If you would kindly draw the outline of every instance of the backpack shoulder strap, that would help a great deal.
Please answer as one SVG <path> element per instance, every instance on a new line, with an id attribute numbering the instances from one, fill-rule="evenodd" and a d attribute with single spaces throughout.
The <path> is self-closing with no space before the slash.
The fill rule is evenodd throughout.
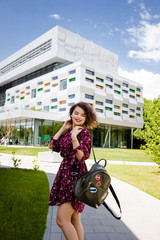
<path id="1" fill-rule="evenodd" d="M 111 184 L 110 184 L 109 188 L 118 206 L 120 211 L 120 215 L 121 213 L 122 215 L 122 211 L 121 208 L 120 203 L 116 194 Z M 114 213 L 109 207 L 106 203 L 105 201 L 103 204 L 104 206 L 112 215 L 113 216 L 117 219 L 120 220 L 121 219 L 121 215 L 118 217 L 114 214 Z"/>

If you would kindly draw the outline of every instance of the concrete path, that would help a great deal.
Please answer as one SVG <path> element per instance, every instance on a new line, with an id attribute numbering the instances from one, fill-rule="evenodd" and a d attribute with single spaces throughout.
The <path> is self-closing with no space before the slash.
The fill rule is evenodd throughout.
<path id="1" fill-rule="evenodd" d="M 117 194 L 121 204 L 122 210 L 122 218 L 120 221 L 113 218 L 109 212 L 103 207 L 103 205 L 96 209 L 86 206 L 84 211 L 81 216 L 85 232 L 85 240 L 153 240 L 160 240 L 160 201 L 157 199 L 147 194 L 128 184 L 118 180 L 112 177 L 112 184 Z M 60 229 L 56 224 L 56 215 L 57 207 L 49 207 L 49 211 L 47 221 L 47 227 L 44 236 L 43 240 L 63 240 L 65 239 Z M 50 188 L 51 188 L 54 178 L 59 166 L 59 163 L 53 163 L 40 161 L 40 169 L 46 172 L 49 180 Z M 36 157 L 30 156 L 15 156 L 22 159 L 21 168 L 29 168 L 33 169 L 33 165 L 32 160 Z M 4 154 L 0 153 L 0 157 L 1 167 L 8 166 L 8 167 L 13 166 L 10 154 Z M 105 199 L 109 206 L 113 208 L 118 215 L 118 211 L 119 212 L 111 194 Z M 91 162 L 92 164 L 92 160 L 86 160 L 88 166 Z M 121 164 L 126 164 L 126 162 L 124 163 L 121 162 Z M 107 164 L 110 164 L 109 160 Z"/>

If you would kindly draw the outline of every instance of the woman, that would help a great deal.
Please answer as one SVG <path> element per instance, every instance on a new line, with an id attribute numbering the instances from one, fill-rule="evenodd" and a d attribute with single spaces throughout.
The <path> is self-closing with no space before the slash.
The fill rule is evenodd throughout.
<path id="1" fill-rule="evenodd" d="M 51 138 L 49 146 L 53 151 L 59 152 L 63 158 L 63 160 L 56 176 L 50 193 L 49 201 L 49 205 L 54 205 L 58 206 L 57 215 L 57 224 L 62 230 L 66 239 L 67 240 L 84 240 L 84 232 L 80 217 L 80 213 L 84 210 L 84 203 L 76 200 L 72 195 L 72 178 L 71 174 L 73 166 L 76 164 L 76 168 L 78 173 L 78 180 L 87 170 L 85 160 L 89 158 L 91 149 L 91 137 L 90 133 L 87 128 L 92 128 L 98 125 L 97 118 L 91 106 L 88 103 L 80 102 L 71 107 L 70 112 L 70 120 L 66 121 L 58 132 L 54 135 Z"/>

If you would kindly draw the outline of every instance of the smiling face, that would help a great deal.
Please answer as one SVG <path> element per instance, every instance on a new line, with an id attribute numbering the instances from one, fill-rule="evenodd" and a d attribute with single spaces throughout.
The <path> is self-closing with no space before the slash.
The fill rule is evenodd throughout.
<path id="1" fill-rule="evenodd" d="M 74 110 L 72 114 L 71 115 L 73 127 L 77 126 L 81 126 L 85 123 L 86 119 L 86 115 L 83 109 L 77 106 Z"/>

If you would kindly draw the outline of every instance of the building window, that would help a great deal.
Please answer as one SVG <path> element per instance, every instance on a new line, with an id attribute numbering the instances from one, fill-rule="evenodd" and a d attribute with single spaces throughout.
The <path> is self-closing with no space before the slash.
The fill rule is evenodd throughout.
<path id="1" fill-rule="evenodd" d="M 31 88 L 30 87 L 30 86 L 26 86 L 26 90 Z M 15 91 L 17 92 L 18 91 L 19 93 L 19 90 Z"/>
<path id="2" fill-rule="evenodd" d="M 47 51 L 51 50 L 52 42 L 52 40 L 51 39 L 46 42 L 40 45 L 36 48 L 35 48 L 29 52 L 17 59 L 4 67 L 0 69 L 0 75 L 2 75 L 10 71 L 11 71 L 16 68 L 25 63 L 46 52 Z"/>
<path id="3" fill-rule="evenodd" d="M 113 109 L 109 107 L 105 107 L 105 110 L 110 111 L 114 110 Z"/>
<path id="4" fill-rule="evenodd" d="M 46 89 L 45 92 L 46 93 L 50 92 L 50 89 Z"/>
<path id="5" fill-rule="evenodd" d="M 122 114 L 128 114 L 128 111 L 122 110 Z"/>
<path id="6" fill-rule="evenodd" d="M 103 113 L 103 110 L 102 109 L 96 108 L 96 111 L 100 113 Z"/>
<path id="7" fill-rule="evenodd" d="M 123 93 L 128 94 L 128 91 L 123 89 L 122 88 Z"/>
<path id="8" fill-rule="evenodd" d="M 20 91 L 21 90 L 16 90 L 16 93 L 19 93 Z M 26 87 L 26 89 L 27 89 L 27 88 Z"/>
<path id="9" fill-rule="evenodd" d="M 70 106 L 70 107 L 74 105 L 75 103 L 76 102 L 72 102 L 67 105 Z"/>
<path id="10" fill-rule="evenodd" d="M 121 84 L 123 85 L 123 86 L 128 88 L 128 84 L 126 83 Z"/>
<path id="11" fill-rule="evenodd" d="M 106 80 L 110 82 L 113 82 L 113 79 L 109 77 L 106 77 Z"/>
<path id="12" fill-rule="evenodd" d="M 58 76 L 54 76 L 53 78 L 52 76 L 52 80 L 57 80 L 58 78 Z"/>
<path id="13" fill-rule="evenodd" d="M 72 78 L 71 79 L 70 77 L 69 82 L 72 82 L 76 80 L 76 78 L 74 77 Z"/>
<path id="14" fill-rule="evenodd" d="M 129 109 L 131 110 L 129 111 L 134 113 L 136 111 L 133 109 Z"/>
<path id="15" fill-rule="evenodd" d="M 31 94 L 31 98 L 36 98 L 36 89 L 32 89 Z"/>
<path id="16" fill-rule="evenodd" d="M 135 90 L 130 88 L 130 90 L 129 88 L 130 92 L 135 93 Z"/>
<path id="17" fill-rule="evenodd" d="M 56 105 L 52 106 L 51 105 L 51 109 L 57 109 L 58 106 Z"/>
<path id="18" fill-rule="evenodd" d="M 37 104 L 38 106 L 42 105 L 42 102 L 37 102 Z"/>
<path id="19" fill-rule="evenodd" d="M 75 98 L 75 94 L 71 94 L 67 97 L 70 99 Z"/>
<path id="20" fill-rule="evenodd" d="M 43 81 L 41 81 L 37 83 L 39 84 L 37 85 L 42 85 L 43 83 Z"/>
<path id="21" fill-rule="evenodd" d="M 141 108 L 139 107 L 137 107 L 137 111 L 141 111 Z"/>
<path id="22" fill-rule="evenodd" d="M 105 84 L 107 88 L 113 89 L 112 88 L 114 87 L 111 85 Z"/>
<path id="23" fill-rule="evenodd" d="M 96 104 L 99 105 L 103 106 L 103 102 L 97 101 L 96 100 Z"/>
<path id="24" fill-rule="evenodd" d="M 123 103 L 122 106 L 123 107 L 128 108 L 128 104 Z"/>
<path id="25" fill-rule="evenodd" d="M 85 78 L 85 79 L 87 82 L 94 83 L 94 80 L 89 78 Z"/>
<path id="26" fill-rule="evenodd" d="M 15 97 L 13 95 L 11 98 L 11 103 L 14 103 L 15 101 Z"/>
<path id="27" fill-rule="evenodd" d="M 29 109 L 29 105 L 25 105 L 25 108 L 28 109 Z"/>
<path id="28" fill-rule="evenodd" d="M 38 93 L 39 92 L 43 90 L 43 86 L 42 88 L 37 89 Z"/>
<path id="29" fill-rule="evenodd" d="M 58 83 L 54 84 L 52 84 L 52 87 L 54 87 L 58 86 Z"/>
<path id="30" fill-rule="evenodd" d="M 60 103 L 58 104 L 66 104 L 66 100 L 62 100 L 58 102 Z"/>
<path id="31" fill-rule="evenodd" d="M 129 115 L 129 118 L 134 119 L 135 119 L 135 116 L 133 115 Z"/>
<path id="32" fill-rule="evenodd" d="M 120 88 L 121 88 L 121 85 L 114 83 L 114 86 Z"/>
<path id="33" fill-rule="evenodd" d="M 94 72 L 87 69 L 86 68 L 86 73 L 90 75 L 94 76 Z"/>
<path id="34" fill-rule="evenodd" d="M 59 110 L 60 112 L 65 111 L 66 111 L 66 108 L 60 108 Z"/>
<path id="35" fill-rule="evenodd" d="M 60 90 L 64 90 L 67 89 L 67 79 L 64 79 L 60 81 Z"/>
<path id="36" fill-rule="evenodd" d="M 114 108 L 120 110 L 122 108 L 120 106 L 116 105 L 114 105 Z"/>
<path id="37" fill-rule="evenodd" d="M 118 112 L 114 112 L 115 117 L 116 116 L 120 116 L 121 114 Z"/>
<path id="38" fill-rule="evenodd" d="M 69 70 L 69 74 L 73 74 L 77 72 L 76 71 L 75 69 L 70 71 Z"/>
<path id="39" fill-rule="evenodd" d="M 130 98 L 135 99 L 135 96 L 131 95 L 129 95 Z"/>
<path id="40" fill-rule="evenodd" d="M 101 90 L 105 89 L 104 88 L 103 86 L 96 84 L 96 88 L 97 88 Z"/>
<path id="41" fill-rule="evenodd" d="M 136 91 L 141 92 L 141 89 L 139 88 L 137 88 Z"/>
<path id="42" fill-rule="evenodd" d="M 93 101 L 94 97 L 93 95 L 85 94 L 85 98 L 90 99 L 92 99 Z"/>
<path id="43" fill-rule="evenodd" d="M 96 80 L 102 82 L 104 82 L 104 79 L 97 77 L 96 76 Z"/>
<path id="44" fill-rule="evenodd" d="M 107 98 L 105 102 L 109 104 L 112 104 L 113 101 L 108 99 Z"/>
<path id="45" fill-rule="evenodd" d="M 57 102 L 57 98 L 53 98 L 52 100 L 51 98 L 51 102 Z"/>
<path id="46" fill-rule="evenodd" d="M 45 112 L 49 112 L 49 105 L 45 106 L 44 105 L 43 109 Z"/>
<path id="47" fill-rule="evenodd" d="M 114 90 L 114 93 L 121 95 L 121 92 L 117 90 Z"/>
<path id="48" fill-rule="evenodd" d="M 141 117 L 141 114 L 137 113 L 136 115 L 137 117 Z"/>

